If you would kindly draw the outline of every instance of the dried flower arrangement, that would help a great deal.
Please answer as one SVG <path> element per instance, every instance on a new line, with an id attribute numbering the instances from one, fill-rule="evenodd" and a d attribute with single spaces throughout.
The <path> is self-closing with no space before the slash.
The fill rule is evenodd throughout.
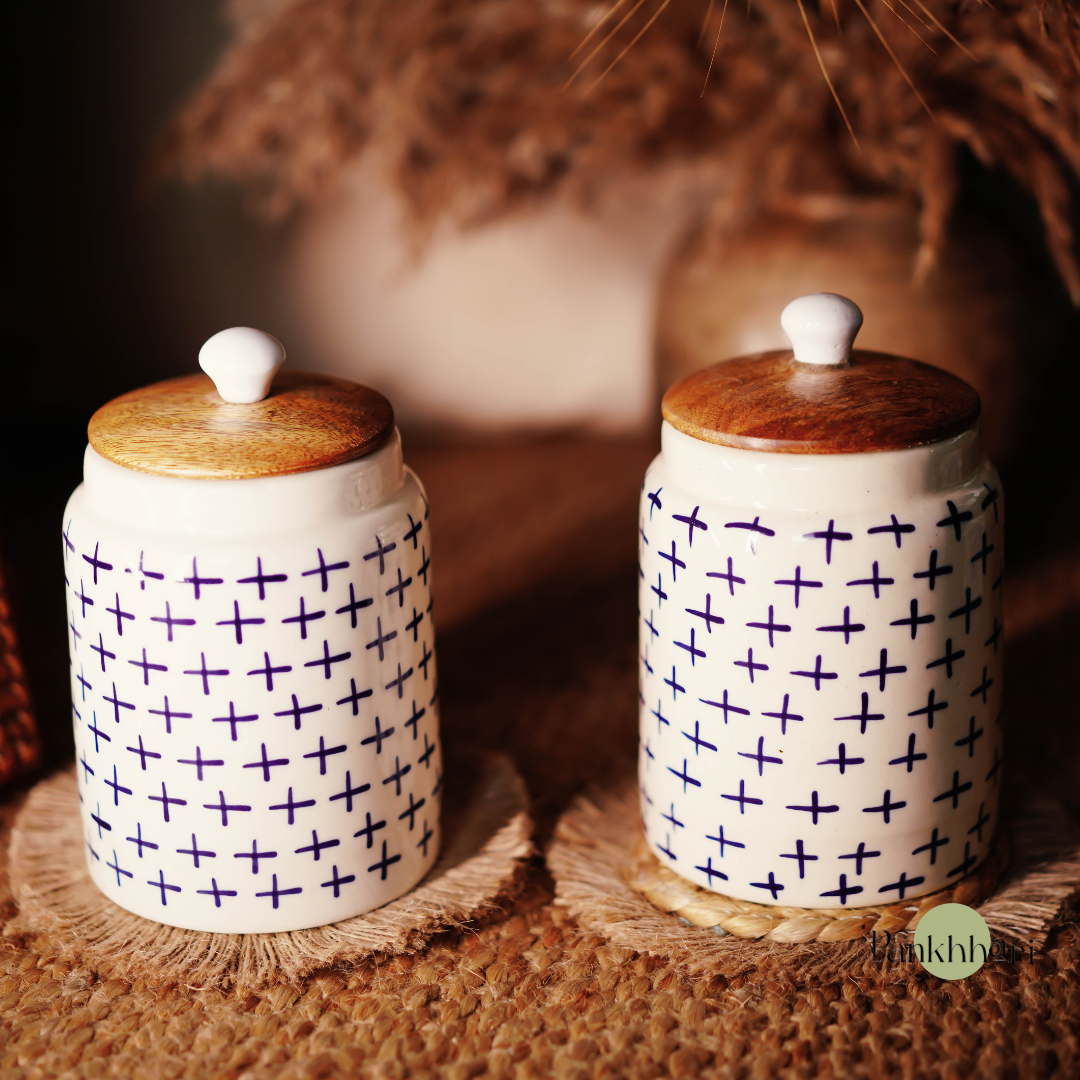
<path id="1" fill-rule="evenodd" d="M 1006 168 L 1039 204 L 1051 253 L 1074 302 L 1080 303 L 1080 279 L 1070 219 L 1070 182 L 1080 171 L 1080 6 L 1067 0 L 791 0 L 616 0 L 598 6 L 593 0 L 292 0 L 270 4 L 248 1 L 246 12 L 237 6 L 239 35 L 207 83 L 190 102 L 166 139 L 165 162 L 190 177 L 213 172 L 239 179 L 274 215 L 321 196 L 363 148 L 380 147 L 419 225 L 445 214 L 470 224 L 556 196 L 588 203 L 619 177 L 683 168 L 704 179 L 710 195 L 704 217 L 720 230 L 749 219 L 758 207 L 791 194 L 900 192 L 919 202 L 922 237 L 917 272 L 924 273 L 934 261 L 956 193 L 957 147 L 967 146 L 984 165 Z"/>

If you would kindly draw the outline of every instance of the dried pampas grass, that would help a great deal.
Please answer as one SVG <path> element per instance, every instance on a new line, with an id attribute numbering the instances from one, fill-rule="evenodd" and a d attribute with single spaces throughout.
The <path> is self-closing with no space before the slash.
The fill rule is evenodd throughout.
<path id="1" fill-rule="evenodd" d="M 703 216 L 719 231 L 747 221 L 759 206 L 803 194 L 901 192 L 921 205 L 920 273 L 936 258 L 957 188 L 957 149 L 965 145 L 984 166 L 1006 169 L 1038 202 L 1051 254 L 1074 301 L 1080 304 L 1080 278 L 1071 223 L 1070 184 L 1080 172 L 1080 6 L 1071 0 L 893 0 L 620 0 L 310 0 L 247 1 L 238 19 L 238 38 L 168 133 L 163 162 L 191 178 L 212 172 L 239 179 L 272 215 L 323 196 L 362 149 L 379 147 L 419 225 L 446 214 L 470 224 L 556 196 L 586 204 L 626 176 L 688 170 L 708 194 Z"/>

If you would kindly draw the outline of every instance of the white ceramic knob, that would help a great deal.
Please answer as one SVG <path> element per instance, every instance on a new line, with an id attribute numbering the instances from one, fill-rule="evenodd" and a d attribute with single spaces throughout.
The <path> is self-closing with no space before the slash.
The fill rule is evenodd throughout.
<path id="1" fill-rule="evenodd" d="M 246 404 L 260 401 L 268 394 L 273 377 L 285 359 L 285 350 L 278 340 L 265 332 L 249 327 L 234 327 L 219 332 L 208 339 L 201 348 L 199 355 L 200 366 L 212 379 L 221 398 L 227 402 Z"/>
<path id="2" fill-rule="evenodd" d="M 853 342 L 863 322 L 862 311 L 852 301 L 840 295 L 828 293 L 816 293 L 799 297 L 788 304 L 782 312 L 780 322 L 793 347 L 794 359 L 802 363 L 820 365 L 837 365 L 849 362 Z"/>

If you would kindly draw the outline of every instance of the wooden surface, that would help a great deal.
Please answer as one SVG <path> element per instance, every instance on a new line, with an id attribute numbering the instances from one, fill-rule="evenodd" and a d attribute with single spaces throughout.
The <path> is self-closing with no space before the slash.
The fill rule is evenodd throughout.
<path id="1" fill-rule="evenodd" d="M 790 349 L 725 361 L 688 376 L 666 392 L 662 405 L 663 417 L 681 432 L 704 441 L 748 449 L 793 453 L 843 453 L 900 449 L 940 441 L 968 429 L 980 415 L 980 396 L 964 381 L 942 370 L 920 362 L 863 350 L 854 350 L 850 366 L 819 366 L 794 363 Z"/>
<path id="2" fill-rule="evenodd" d="M 310 471 L 358 458 L 380 447 L 393 431 L 394 415 L 390 403 L 378 392 L 343 379 L 303 372 L 283 371 L 275 377 L 268 397 L 252 404 L 232 404 L 222 401 L 208 375 L 191 375 L 155 384 L 122 395 L 96 411 L 88 427 L 89 442 L 101 456 L 126 467 L 155 474 L 206 479 L 243 479 Z"/>
<path id="3" fill-rule="evenodd" d="M 579 583 L 609 572 L 611 568 L 633 566 L 636 557 L 638 503 L 645 470 L 658 449 L 653 439 L 595 439 L 565 436 L 551 439 L 450 446 L 404 444 L 404 458 L 425 486 L 431 507 L 436 628 L 442 632 L 510 596 L 546 583 Z"/>

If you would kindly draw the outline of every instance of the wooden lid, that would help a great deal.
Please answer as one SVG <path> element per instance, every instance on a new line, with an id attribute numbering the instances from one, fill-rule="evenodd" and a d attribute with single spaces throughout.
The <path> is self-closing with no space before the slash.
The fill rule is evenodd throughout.
<path id="1" fill-rule="evenodd" d="M 389 401 L 376 391 L 342 379 L 304 372 L 280 371 L 273 377 L 268 396 L 246 404 L 223 401 L 210 377 L 198 374 L 165 381 L 122 395 L 99 409 L 89 421 L 89 443 L 99 455 L 126 468 L 161 475 L 208 479 L 245 479 L 315 470 L 358 458 L 382 446 L 394 431 L 394 413 Z"/>
<path id="2" fill-rule="evenodd" d="M 902 449 L 937 442 L 968 430 L 978 418 L 981 406 L 977 392 L 960 378 L 927 364 L 882 353 L 853 350 L 849 364 L 840 367 L 796 363 L 791 350 L 779 350 L 722 362 L 693 374 L 676 384 L 663 396 L 662 417 L 683 433 L 707 442 L 748 449 L 793 453 L 846 453 Z"/>
<path id="3" fill-rule="evenodd" d="M 882 353 L 851 349 L 863 315 L 849 299 L 823 292 L 795 299 L 783 311 L 780 322 L 795 347 L 726 361 L 694 373 L 669 389 L 661 402 L 664 419 L 685 434 L 704 441 L 741 448 L 776 452 L 824 454 L 894 450 L 929 444 L 960 434 L 975 423 L 982 407 L 977 392 L 960 378 L 927 364 Z"/>

